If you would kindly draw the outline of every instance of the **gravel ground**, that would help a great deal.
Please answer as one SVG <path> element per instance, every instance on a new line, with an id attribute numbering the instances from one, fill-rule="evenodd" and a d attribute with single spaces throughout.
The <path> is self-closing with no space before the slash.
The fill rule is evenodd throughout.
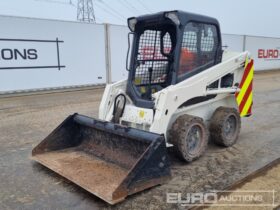
<path id="1" fill-rule="evenodd" d="M 210 190 L 222 190 L 259 168 L 280 157 L 280 132 L 279 128 L 280 122 L 280 72 L 256 74 L 254 86 L 254 101 L 253 116 L 243 120 L 241 134 L 236 145 L 230 148 L 223 148 L 210 143 L 206 155 L 191 164 L 186 164 L 180 161 L 170 152 L 170 156 L 172 163 L 172 180 L 167 184 L 144 191 L 128 197 L 124 202 L 113 207 L 73 184 L 37 163 L 30 160 L 31 150 L 69 115 L 76 112 L 93 117 L 97 117 L 98 107 L 104 89 L 98 89 L 70 92 L 7 98 L 0 98 L 0 145 L 0 209 L 186 209 L 180 205 L 166 203 L 166 193 L 178 192 L 182 193 L 193 192 L 202 192 Z"/>

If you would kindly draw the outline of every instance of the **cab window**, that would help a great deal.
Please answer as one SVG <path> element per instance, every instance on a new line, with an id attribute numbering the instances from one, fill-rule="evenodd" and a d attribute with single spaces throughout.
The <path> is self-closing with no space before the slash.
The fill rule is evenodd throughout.
<path id="1" fill-rule="evenodd" d="M 202 71 L 206 69 L 215 64 L 215 58 L 218 46 L 218 35 L 217 31 L 216 26 L 208 24 L 197 23 L 193 22 L 190 22 L 185 26 L 181 48 L 179 64 L 178 77 L 179 81 L 180 81 L 189 76 Z"/>
<path id="2" fill-rule="evenodd" d="M 201 56 L 200 65 L 205 65 L 214 64 L 217 50 L 217 42 L 218 44 L 217 32 L 216 27 L 212 25 L 208 25 L 204 24 L 206 25 L 202 25 L 201 30 L 201 45 L 200 50 Z"/>
<path id="3" fill-rule="evenodd" d="M 198 66 L 196 62 L 197 62 L 198 48 L 198 39 L 199 31 L 198 24 L 194 23 L 191 22 L 186 25 L 183 35 L 183 39 L 181 48 L 180 63 L 178 74 L 179 77 L 193 70 Z"/>

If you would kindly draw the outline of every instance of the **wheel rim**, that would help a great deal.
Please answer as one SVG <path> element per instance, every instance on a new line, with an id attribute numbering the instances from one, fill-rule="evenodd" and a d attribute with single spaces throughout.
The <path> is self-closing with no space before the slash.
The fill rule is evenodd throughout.
<path id="1" fill-rule="evenodd" d="M 201 126 L 200 127 L 197 123 L 190 128 L 188 133 L 187 136 L 187 146 L 189 153 L 194 154 L 200 147 L 201 141 L 203 137 L 203 132 Z"/>
<path id="2" fill-rule="evenodd" d="M 225 135 L 226 138 L 231 138 L 235 135 L 237 126 L 237 122 L 236 118 L 232 115 L 227 118 L 223 127 L 223 131 Z"/>

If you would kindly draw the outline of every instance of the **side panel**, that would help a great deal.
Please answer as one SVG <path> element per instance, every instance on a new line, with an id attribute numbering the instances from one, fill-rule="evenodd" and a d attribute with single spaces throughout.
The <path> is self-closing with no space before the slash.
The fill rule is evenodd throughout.
<path id="1" fill-rule="evenodd" d="M 205 102 L 199 103 L 195 105 L 179 109 L 175 113 L 172 117 L 169 123 L 169 128 L 177 118 L 179 116 L 183 114 L 187 114 L 197 116 L 202 118 L 208 126 L 208 124 L 213 114 L 217 108 L 221 106 L 230 107 L 234 108 L 238 110 L 238 108 L 234 95 L 222 94 L 221 95 L 217 95 L 216 98 L 210 100 Z"/>
<path id="2" fill-rule="evenodd" d="M 208 69 L 174 86 L 171 86 L 155 94 L 156 99 L 155 106 L 156 111 L 153 124 L 151 127 L 150 131 L 157 133 L 167 133 L 169 123 L 172 118 L 174 113 L 178 110 L 178 107 L 188 100 L 200 96 L 207 96 L 207 86 L 218 79 L 229 73 L 238 72 L 239 77 L 234 79 L 236 79 L 233 84 L 241 79 L 239 74 L 244 71 L 242 64 L 244 63 L 247 56 L 248 52 L 244 52 L 227 60 L 222 63 Z M 231 107 L 236 106 L 236 101 L 232 99 L 231 103 Z M 209 108 L 205 107 L 206 111 Z M 226 94 L 230 96 L 230 93 Z M 207 112 L 208 114 L 211 112 Z"/>

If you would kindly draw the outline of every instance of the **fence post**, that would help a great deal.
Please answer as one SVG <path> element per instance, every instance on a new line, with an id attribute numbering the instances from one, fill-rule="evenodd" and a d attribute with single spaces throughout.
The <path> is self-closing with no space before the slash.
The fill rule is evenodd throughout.
<path id="1" fill-rule="evenodd" d="M 246 50 L 247 35 L 246 37 L 246 35 L 243 35 L 243 52 L 247 51 Z"/>
<path id="2" fill-rule="evenodd" d="M 103 25 L 105 26 L 105 53 L 106 69 L 106 84 L 110 84 L 112 82 L 111 73 L 112 73 L 111 70 L 111 54 L 110 37 L 110 25 L 108 24 Z"/>

